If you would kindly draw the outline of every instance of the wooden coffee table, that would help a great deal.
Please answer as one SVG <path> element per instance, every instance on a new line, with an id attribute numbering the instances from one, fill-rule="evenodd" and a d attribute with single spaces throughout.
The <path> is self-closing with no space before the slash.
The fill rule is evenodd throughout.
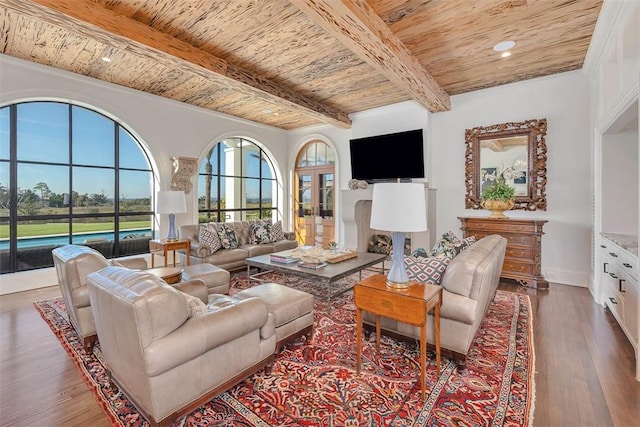
<path id="1" fill-rule="evenodd" d="M 375 314 L 376 322 L 376 336 L 377 350 L 380 351 L 380 315 L 389 318 L 415 326 L 420 327 L 420 375 L 422 400 L 425 400 L 426 362 L 426 341 L 427 313 L 434 309 L 435 331 L 436 363 L 438 377 L 440 373 L 440 307 L 442 303 L 442 287 L 436 285 L 414 282 L 406 289 L 397 289 L 386 286 L 386 276 L 378 274 L 357 283 L 354 288 L 354 301 L 356 308 L 356 373 L 360 373 L 362 338 L 362 310 Z"/>
<path id="2" fill-rule="evenodd" d="M 180 267 L 159 267 L 146 270 L 145 271 L 157 276 L 169 284 L 175 284 L 180 282 L 182 278 L 183 269 Z"/>

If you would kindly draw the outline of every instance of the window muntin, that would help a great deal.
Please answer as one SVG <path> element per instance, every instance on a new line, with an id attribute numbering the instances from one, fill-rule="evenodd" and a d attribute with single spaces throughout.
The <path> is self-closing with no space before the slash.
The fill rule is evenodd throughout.
<path id="1" fill-rule="evenodd" d="M 224 222 L 264 218 L 277 218 L 278 184 L 274 168 L 266 153 L 256 144 L 243 138 L 228 138 L 218 143 L 210 150 L 202 161 L 199 172 L 198 183 L 198 205 L 200 222 L 214 221 L 219 222 Z"/>
<path id="2" fill-rule="evenodd" d="M 88 243 L 108 257 L 129 255 L 148 251 L 153 215 L 150 196 L 155 192 L 154 174 L 146 155 L 134 137 L 118 123 L 95 111 L 75 105 L 50 101 L 36 101 L 10 105 L 0 108 L 0 273 L 6 273 L 52 266 L 51 249 L 69 243 Z M 133 233 L 137 239 L 125 239 Z"/>

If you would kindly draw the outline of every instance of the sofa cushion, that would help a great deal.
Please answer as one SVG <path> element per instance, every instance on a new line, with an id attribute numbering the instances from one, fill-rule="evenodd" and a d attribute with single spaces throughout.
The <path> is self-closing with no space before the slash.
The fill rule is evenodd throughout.
<path id="1" fill-rule="evenodd" d="M 270 223 L 266 222 L 259 222 L 249 224 L 251 239 L 252 244 L 262 244 L 269 243 L 273 242 L 272 237 L 272 227 Z"/>
<path id="2" fill-rule="evenodd" d="M 213 227 L 205 226 L 204 225 L 199 227 L 198 240 L 201 244 L 209 249 L 209 254 L 215 253 L 217 251 L 222 248 L 222 243 L 219 236 L 217 232 Z"/>
<path id="3" fill-rule="evenodd" d="M 271 241 L 274 242 L 280 241 L 285 239 L 282 222 L 283 221 L 279 220 L 271 226 Z"/>
<path id="4" fill-rule="evenodd" d="M 219 224 L 217 228 L 217 232 L 221 242 L 223 249 L 234 249 L 238 248 L 238 239 L 234 229 L 226 224 Z"/>
<path id="5" fill-rule="evenodd" d="M 447 267 L 451 260 L 451 258 L 447 257 L 416 258 L 412 257 L 405 257 L 404 259 L 409 278 L 424 283 L 431 283 L 437 285 L 440 283 Z"/>

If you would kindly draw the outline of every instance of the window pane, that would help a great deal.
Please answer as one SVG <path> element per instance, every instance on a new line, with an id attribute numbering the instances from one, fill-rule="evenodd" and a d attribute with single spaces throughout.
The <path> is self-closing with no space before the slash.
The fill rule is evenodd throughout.
<path id="1" fill-rule="evenodd" d="M 273 188 L 276 181 L 268 180 L 262 180 L 262 208 L 271 207 L 273 206 Z"/>
<path id="2" fill-rule="evenodd" d="M 232 144 L 232 141 L 225 141 L 220 144 L 220 151 L 221 161 L 219 175 L 241 175 L 240 166 L 240 149 Z"/>
<path id="3" fill-rule="evenodd" d="M 17 160 L 24 160 L 59 163 L 69 163 L 69 128 L 68 105 L 50 102 L 32 102 L 17 105 Z"/>
<path id="4" fill-rule="evenodd" d="M 316 153 L 316 144 L 312 144 L 307 148 L 306 153 L 307 162 L 306 166 L 314 166 L 317 164 Z"/>
<path id="5" fill-rule="evenodd" d="M 69 243 L 68 231 L 69 227 L 67 218 L 59 220 L 35 221 L 17 221 L 17 232 L 18 236 L 17 245 L 18 249 L 17 254 L 18 271 L 28 270 L 53 266 L 53 261 L 51 255 L 51 251 L 55 248 Z"/>
<path id="6" fill-rule="evenodd" d="M 212 148 L 207 154 L 201 165 L 200 173 L 205 174 L 218 174 L 218 160 L 221 144 L 218 144 Z"/>
<path id="7" fill-rule="evenodd" d="M 0 109 L 0 159 L 9 159 L 10 153 L 9 145 L 10 139 L 9 140 L 10 132 L 9 107 L 5 107 Z"/>
<path id="8" fill-rule="evenodd" d="M 73 167 L 73 174 L 74 195 L 73 199 L 74 214 L 89 213 L 101 213 L 114 212 L 114 170 L 84 167 Z"/>
<path id="9" fill-rule="evenodd" d="M 152 178 L 152 172 L 138 171 L 120 171 L 119 190 L 120 212 L 136 212 L 151 211 Z"/>
<path id="10" fill-rule="evenodd" d="M 120 217 L 119 227 L 120 227 L 118 250 L 118 256 L 126 256 L 142 254 L 149 252 L 149 242 L 151 238 L 151 224 L 152 216 L 148 215 L 132 216 Z"/>
<path id="11" fill-rule="evenodd" d="M 17 181 L 18 191 L 18 216 L 66 213 L 68 211 L 60 212 L 59 209 L 64 207 L 64 194 L 68 192 L 68 168 L 65 166 L 22 164 L 18 164 L 18 177 Z"/>
<path id="12" fill-rule="evenodd" d="M 206 209 L 206 210 L 218 208 L 218 177 L 204 176 L 200 175 L 198 179 L 198 210 Z"/>
<path id="13" fill-rule="evenodd" d="M 0 216 L 9 216 L 9 163 L 5 162 L 0 162 Z M 8 238 L 8 232 L 7 235 Z"/>
<path id="14" fill-rule="evenodd" d="M 325 165 L 327 162 L 326 156 L 327 146 L 323 143 L 316 143 L 317 163 L 317 165 Z"/>
<path id="15" fill-rule="evenodd" d="M 335 164 L 335 158 L 333 150 L 328 146 L 326 146 L 326 163 L 329 164 Z"/>
<path id="16" fill-rule="evenodd" d="M 82 244 L 90 247 L 98 251 L 104 256 L 108 258 L 113 257 L 114 253 L 114 248 L 113 243 L 115 234 L 114 231 L 114 218 L 75 218 L 71 228 L 73 233 L 72 240 L 74 244 Z"/>
<path id="17" fill-rule="evenodd" d="M 222 180 L 223 184 L 221 195 L 221 208 L 226 208 L 230 209 L 242 207 L 242 178 L 233 178 L 229 177 Z M 241 216 L 237 213 L 233 213 L 229 221 L 236 221 L 241 220 Z"/>
<path id="18" fill-rule="evenodd" d="M 150 170 L 151 167 L 144 152 L 136 140 L 126 130 L 121 127 L 118 127 L 119 131 L 119 164 L 120 168 L 126 168 Z"/>
<path id="19" fill-rule="evenodd" d="M 73 128 L 72 133 L 73 137 L 72 142 L 73 163 L 82 165 L 115 166 L 114 160 L 115 126 L 113 121 L 98 113 L 84 108 L 74 106 L 72 109 L 72 122 Z"/>
<path id="20" fill-rule="evenodd" d="M 244 202 L 241 207 L 248 208 L 259 208 L 260 196 L 260 179 L 249 179 L 249 178 L 244 181 Z"/>
<path id="21" fill-rule="evenodd" d="M 262 178 L 275 178 L 271 165 L 271 164 L 268 159 L 264 153 L 262 153 L 261 164 L 261 168 Z"/>
<path id="22" fill-rule="evenodd" d="M 260 212 L 259 208 L 254 210 L 244 211 L 242 213 L 242 220 L 245 221 L 260 219 Z"/>
<path id="23" fill-rule="evenodd" d="M 258 147 L 251 143 L 246 143 L 243 150 L 244 154 L 244 169 L 245 173 L 244 176 L 249 177 L 259 177 L 260 171 L 260 151 Z"/>

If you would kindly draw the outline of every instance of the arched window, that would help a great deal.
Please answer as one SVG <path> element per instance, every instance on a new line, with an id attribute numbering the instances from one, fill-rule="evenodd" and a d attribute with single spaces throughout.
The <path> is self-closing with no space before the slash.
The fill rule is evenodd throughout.
<path id="1" fill-rule="evenodd" d="M 266 218 L 277 220 L 279 187 L 274 168 L 271 161 L 263 150 L 253 142 L 243 138 L 228 138 L 217 143 L 207 154 L 201 163 L 198 182 L 198 198 L 199 222 L 225 222 Z"/>
<path id="2" fill-rule="evenodd" d="M 50 101 L 36 101 L 13 104 L 0 108 L 0 268 L 2 273 L 7 273 L 52 266 L 51 249 L 69 243 L 90 245 L 108 257 L 113 257 L 148 252 L 148 242 L 151 237 L 151 222 L 153 214 L 151 196 L 155 191 L 153 173 L 149 160 L 136 139 L 120 124 L 98 112 L 73 104 Z"/>

